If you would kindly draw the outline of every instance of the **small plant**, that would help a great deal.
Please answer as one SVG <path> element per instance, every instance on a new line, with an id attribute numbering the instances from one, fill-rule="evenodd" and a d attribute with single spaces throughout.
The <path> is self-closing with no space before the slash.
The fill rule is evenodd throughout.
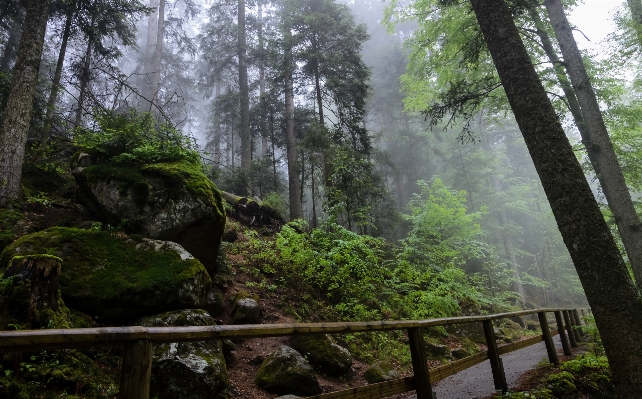
<path id="1" fill-rule="evenodd" d="M 31 196 L 27 197 L 26 202 L 29 204 L 38 204 L 47 207 L 51 207 L 52 203 L 52 201 L 48 196 L 46 193 L 39 193 L 34 196 Z"/>

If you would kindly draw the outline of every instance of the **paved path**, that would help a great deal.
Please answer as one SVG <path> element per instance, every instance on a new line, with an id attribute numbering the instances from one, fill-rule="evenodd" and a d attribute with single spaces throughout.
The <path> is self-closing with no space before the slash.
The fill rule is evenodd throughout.
<path id="1" fill-rule="evenodd" d="M 433 388 L 437 399 L 476 399 L 488 397 L 495 392 L 490 364 L 488 360 L 438 382 Z M 509 389 L 517 386 L 518 378 L 528 371 L 532 370 L 543 360 L 548 360 L 545 344 L 542 342 L 501 356 L 503 361 L 506 378 Z M 553 339 L 559 356 L 563 353 L 558 334 Z M 407 399 L 416 399 L 416 394 L 407 397 Z"/>

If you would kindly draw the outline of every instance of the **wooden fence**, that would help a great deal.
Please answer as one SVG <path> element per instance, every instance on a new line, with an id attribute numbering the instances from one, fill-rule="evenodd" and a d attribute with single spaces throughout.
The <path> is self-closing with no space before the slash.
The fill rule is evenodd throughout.
<path id="1" fill-rule="evenodd" d="M 152 362 L 152 345 L 159 343 L 184 342 L 275 337 L 284 336 L 406 330 L 408 334 L 414 376 L 341 391 L 317 395 L 309 398 L 320 399 L 349 399 L 366 398 L 375 399 L 415 390 L 419 399 L 433 399 L 432 383 L 489 359 L 495 388 L 504 391 L 508 390 L 500 355 L 544 341 L 550 362 L 556 364 L 560 363 L 551 336 L 559 332 L 565 356 L 571 354 L 570 348 L 576 346 L 582 332 L 578 309 L 540 309 L 490 315 L 442 318 L 414 321 L 392 321 L 278 324 L 175 327 L 116 327 L 73 329 L 6 331 L 0 332 L 0 352 L 19 352 L 39 350 L 68 349 L 95 347 L 124 346 L 119 399 L 148 399 Z M 488 350 L 433 369 L 428 368 L 422 329 L 429 327 L 482 322 Z M 493 324 L 495 319 L 537 314 L 542 331 L 541 335 L 502 346 L 497 345 Z M 553 313 L 557 330 L 551 331 L 546 313 Z"/>

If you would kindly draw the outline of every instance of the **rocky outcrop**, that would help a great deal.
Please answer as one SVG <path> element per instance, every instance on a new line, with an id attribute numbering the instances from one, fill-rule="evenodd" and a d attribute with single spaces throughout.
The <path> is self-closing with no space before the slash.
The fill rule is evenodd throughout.
<path id="1" fill-rule="evenodd" d="M 225 211 L 220 193 L 214 185 L 200 170 L 197 166 L 187 162 L 161 163 L 142 166 L 90 165 L 88 157 L 80 154 L 72 166 L 72 173 L 80 188 L 78 199 L 94 214 L 113 226 L 123 225 L 127 230 L 151 238 L 175 242 L 179 244 L 203 263 L 210 274 L 216 273 L 216 259 L 225 224 Z"/>
<path id="2" fill-rule="evenodd" d="M 171 310 L 189 308 L 202 308 L 206 301 L 211 285 L 211 281 L 203 265 L 176 243 L 142 239 L 136 241 L 125 234 L 60 227 L 55 227 L 24 236 L 9 245 L 0 256 L 0 271 L 6 270 L 13 256 L 35 255 L 45 253 L 61 258 L 64 265 L 61 272 L 59 282 L 62 298 L 69 307 L 83 312 L 105 323 L 119 324 L 126 323 L 137 317 Z"/>
<path id="3" fill-rule="evenodd" d="M 281 348 L 270 355 L 266 358 L 257 372 L 254 381 L 258 386 L 272 393 L 279 394 L 289 394 L 301 396 L 307 396 L 319 394 L 322 390 L 311 366 L 299 352 L 287 346 L 281 346 Z"/>
<path id="4" fill-rule="evenodd" d="M 168 343 L 156 345 L 154 349 L 150 390 L 150 396 L 159 399 L 173 399 L 177 398 L 198 399 L 222 399 L 227 397 L 226 392 L 230 385 L 223 354 L 221 341 L 199 341 L 198 342 Z M 202 310 L 180 310 L 142 318 L 138 320 L 133 324 L 151 327 L 196 326 L 215 325 L 214 321 L 208 313 Z"/>
<path id="5" fill-rule="evenodd" d="M 429 357 L 439 359 L 443 358 L 447 358 L 451 356 L 451 352 L 449 347 L 445 345 L 438 344 L 434 344 L 427 342 L 426 345 L 426 352 Z"/>
<path id="6" fill-rule="evenodd" d="M 370 384 L 388 381 L 400 378 L 399 374 L 389 362 L 381 362 L 371 366 L 365 371 L 364 376 L 365 380 Z"/>
<path id="7" fill-rule="evenodd" d="M 295 336 L 291 338 L 291 345 L 298 351 L 316 368 L 325 374 L 332 376 L 340 376 L 346 374 L 350 369 L 352 365 L 352 356 L 348 350 L 336 344 L 329 335 L 317 335 L 315 336 Z"/>

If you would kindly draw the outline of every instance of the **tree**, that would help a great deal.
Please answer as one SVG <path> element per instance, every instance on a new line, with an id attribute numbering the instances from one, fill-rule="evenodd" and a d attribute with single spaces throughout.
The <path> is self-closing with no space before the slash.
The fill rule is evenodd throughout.
<path id="1" fill-rule="evenodd" d="M 250 115 L 248 79 L 248 73 L 246 60 L 247 56 L 246 23 L 245 12 L 245 0 L 238 0 L 238 55 L 239 67 L 238 71 L 239 77 L 240 105 L 240 127 L 241 149 L 241 168 L 247 172 L 251 168 L 252 154 L 252 140 L 250 128 Z M 247 187 L 245 194 L 251 194 L 251 187 Z"/>
<path id="2" fill-rule="evenodd" d="M 642 303 L 615 242 L 597 204 L 553 107 L 550 102 L 518 32 L 509 9 L 504 0 L 471 0 L 471 4 L 516 119 L 534 162 L 561 233 L 574 262 L 603 340 L 617 392 L 620 397 L 637 397 L 642 386 Z M 628 340 L 622 340 L 622 334 L 626 334 Z"/>
<path id="3" fill-rule="evenodd" d="M 5 204 L 9 201 L 18 199 L 21 188 L 22 164 L 32 112 L 47 23 L 49 0 L 27 0 L 26 7 L 24 30 L 20 43 L 16 65 L 14 69 L 12 85 L 4 112 L 4 118 L 0 132 L 0 205 Z"/>

